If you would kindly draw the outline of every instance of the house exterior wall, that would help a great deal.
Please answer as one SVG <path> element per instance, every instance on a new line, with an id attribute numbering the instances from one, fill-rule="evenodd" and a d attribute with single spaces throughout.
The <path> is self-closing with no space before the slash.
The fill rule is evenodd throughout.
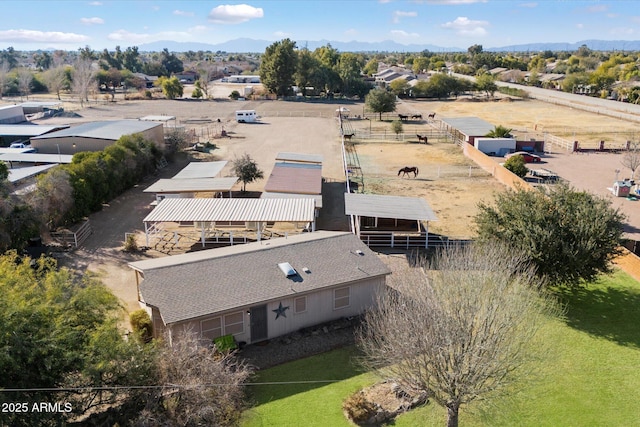
<path id="1" fill-rule="evenodd" d="M 115 140 L 109 139 L 103 139 L 74 136 L 68 136 L 64 137 L 56 137 L 40 139 L 32 139 L 31 144 L 39 153 L 50 154 L 58 154 L 58 146 L 61 154 L 73 155 L 77 152 L 86 151 L 102 151 L 107 147 L 115 143 Z M 153 141 L 160 150 L 164 150 L 164 134 L 163 127 L 160 123 L 159 125 L 145 131 L 141 132 L 144 138 Z"/>
<path id="2" fill-rule="evenodd" d="M 377 277 L 369 280 L 340 285 L 330 288 L 273 301 L 267 302 L 267 340 L 296 331 L 303 328 L 346 317 L 359 315 L 374 303 L 376 294 L 385 284 L 385 277 Z M 231 333 L 238 342 L 252 343 L 251 334 L 251 316 L 248 314 L 251 308 L 262 304 L 238 307 L 234 309 L 182 322 L 178 322 L 169 326 L 173 337 L 185 331 L 190 331 L 206 342 L 218 336 L 225 335 Z M 154 323 L 154 331 L 158 331 L 162 328 L 155 327 L 158 321 L 162 323 L 158 309 L 152 309 L 152 319 Z M 305 311 L 296 312 L 296 302 L 300 306 L 299 298 L 305 299 Z M 277 313 L 273 311 L 278 309 L 281 303 L 283 307 L 290 307 L 284 311 L 284 315 L 276 318 Z M 345 297 L 345 289 L 348 289 L 348 302 Z M 336 302 L 342 307 L 335 307 Z M 242 324 L 237 323 L 241 319 Z"/>

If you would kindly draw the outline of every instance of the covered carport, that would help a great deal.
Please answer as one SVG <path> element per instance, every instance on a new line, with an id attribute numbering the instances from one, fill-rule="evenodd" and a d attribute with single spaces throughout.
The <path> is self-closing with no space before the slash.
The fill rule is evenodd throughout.
<path id="1" fill-rule="evenodd" d="M 183 179 L 159 179 L 142 192 L 156 194 L 156 204 L 166 198 L 190 198 L 194 197 L 198 194 L 213 194 L 213 198 L 221 195 L 226 192 L 231 199 L 232 192 L 231 190 L 238 180 L 238 177 L 225 177 L 223 178 L 205 178 Z"/>
<path id="2" fill-rule="evenodd" d="M 315 231 L 315 202 L 313 198 L 285 199 L 221 198 L 167 198 L 158 203 L 157 207 L 144 219 L 145 233 L 148 247 L 153 236 L 162 239 L 173 239 L 173 243 L 177 244 L 180 237 L 188 237 L 193 239 L 195 235 L 204 248 L 207 243 L 227 244 L 243 243 L 253 240 L 259 241 L 269 236 L 268 227 L 272 227 L 275 223 L 286 223 L 293 224 L 296 231 Z"/>
<path id="3" fill-rule="evenodd" d="M 345 213 L 350 217 L 352 231 L 357 235 L 369 246 L 400 247 L 408 248 L 415 247 L 429 247 L 429 242 L 428 226 L 430 221 L 436 221 L 437 217 L 427 202 L 422 198 L 352 193 L 345 193 Z"/>

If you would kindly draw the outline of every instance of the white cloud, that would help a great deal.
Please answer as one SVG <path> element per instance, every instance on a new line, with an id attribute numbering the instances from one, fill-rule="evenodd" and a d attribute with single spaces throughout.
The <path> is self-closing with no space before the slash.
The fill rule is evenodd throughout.
<path id="1" fill-rule="evenodd" d="M 593 13 L 598 13 L 605 12 L 609 9 L 608 5 L 599 4 L 597 5 L 590 6 L 586 8 L 587 11 Z"/>
<path id="2" fill-rule="evenodd" d="M 359 34 L 358 30 L 354 29 L 355 28 L 351 28 L 347 30 L 344 33 L 346 36 L 353 37 Z"/>
<path id="3" fill-rule="evenodd" d="M 393 0 L 379 0 L 378 3 L 382 4 L 386 4 L 391 2 Z"/>
<path id="4" fill-rule="evenodd" d="M 57 32 L 47 32 L 32 30 L 16 29 L 18 30 L 8 30 L 0 31 L 0 41 L 21 43 L 27 42 L 42 43 L 50 43 L 54 42 L 61 43 L 82 43 L 88 41 L 89 37 L 81 34 Z"/>
<path id="5" fill-rule="evenodd" d="M 487 34 L 486 28 L 490 25 L 488 21 L 472 20 L 466 17 L 459 17 L 452 21 L 442 24 L 443 28 L 451 29 L 461 36 L 483 36 Z"/>
<path id="6" fill-rule="evenodd" d="M 246 4 L 241 4 L 237 5 L 220 5 L 211 10 L 208 17 L 211 22 L 223 24 L 236 24 L 246 22 L 252 19 L 264 17 L 264 13 L 262 8 L 256 8 Z"/>
<path id="7" fill-rule="evenodd" d="M 102 2 L 98 1 L 93 1 L 88 3 L 90 4 L 88 5 L 95 6 L 102 6 L 103 4 Z"/>
<path id="8" fill-rule="evenodd" d="M 393 15 L 393 23 L 399 23 L 401 18 L 408 17 L 415 17 L 417 16 L 417 12 L 394 11 L 392 15 Z"/>
<path id="9" fill-rule="evenodd" d="M 394 36 L 400 37 L 403 38 L 418 38 L 420 34 L 414 33 L 409 33 L 405 31 L 401 30 L 393 30 L 389 32 Z"/>
<path id="10" fill-rule="evenodd" d="M 291 36 L 291 34 L 284 31 L 276 31 L 273 33 L 276 38 L 281 38 L 279 39 L 286 38 L 290 38 Z"/>
<path id="11" fill-rule="evenodd" d="M 633 28 L 623 27 L 619 27 L 617 28 L 612 28 L 610 31 L 611 34 L 617 36 L 630 36 L 635 34 L 636 33 L 634 29 Z"/>
<path id="12" fill-rule="evenodd" d="M 206 32 L 208 29 L 208 27 L 201 25 L 196 25 L 198 26 L 190 27 L 188 30 L 189 33 L 197 33 Z"/>
<path id="13" fill-rule="evenodd" d="M 92 17 L 90 18 L 81 18 L 80 21 L 82 24 L 87 25 L 104 24 L 104 20 L 102 18 L 96 17 Z"/>
<path id="14" fill-rule="evenodd" d="M 195 13 L 186 11 L 178 10 L 174 10 L 173 13 L 174 15 L 181 16 L 193 17 L 195 15 L 193 14 Z"/>
<path id="15" fill-rule="evenodd" d="M 134 33 L 124 30 L 119 30 L 109 34 L 107 38 L 113 41 L 120 42 L 124 41 L 136 44 L 141 43 L 148 43 L 156 41 L 170 40 L 179 41 L 191 41 L 193 37 L 189 32 L 183 32 L 169 31 L 150 34 L 148 33 Z"/>
<path id="16" fill-rule="evenodd" d="M 483 3 L 485 3 L 489 0 L 426 0 L 427 3 L 434 4 L 449 4 L 453 5 L 462 4 Z"/>
<path id="17" fill-rule="evenodd" d="M 530 2 L 528 3 L 522 3 L 518 5 L 519 7 L 526 8 L 536 8 L 538 5 L 538 3 L 534 2 Z"/>
<path id="18" fill-rule="evenodd" d="M 580 23 L 577 23 L 576 26 L 576 28 L 581 29 L 585 28 L 584 27 L 584 24 Z"/>

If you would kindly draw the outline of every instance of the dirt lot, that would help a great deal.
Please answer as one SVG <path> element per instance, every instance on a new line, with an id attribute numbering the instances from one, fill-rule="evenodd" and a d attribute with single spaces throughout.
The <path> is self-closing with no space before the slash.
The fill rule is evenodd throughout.
<path id="1" fill-rule="evenodd" d="M 209 139 L 219 147 L 208 158 L 214 160 L 232 160 L 237 155 L 247 152 L 256 160 L 267 178 L 274 163 L 275 154 L 280 151 L 315 153 L 324 155 L 323 176 L 336 180 L 343 180 L 338 129 L 334 110 L 340 105 L 274 101 L 235 101 L 222 100 L 231 90 L 227 87 L 219 87 L 216 95 L 220 100 L 203 102 L 186 100 L 120 101 L 113 103 L 99 103 L 83 109 L 74 103 L 66 109 L 74 109 L 79 116 L 41 120 L 38 124 L 77 123 L 90 121 L 141 117 L 147 115 L 165 114 L 176 116 L 176 123 L 194 131 L 202 139 Z M 504 187 L 465 159 L 456 147 L 447 143 L 416 144 L 391 141 L 385 142 L 354 141 L 363 172 L 366 192 L 425 197 L 440 220 L 431 224 L 430 231 L 456 237 L 473 236 L 471 218 L 475 215 L 477 201 L 491 199 L 492 195 Z M 82 248 L 71 253 L 65 264 L 96 272 L 122 299 L 128 311 L 137 308 L 134 274 L 125 263 L 143 257 L 165 255 L 151 251 L 142 256 L 125 254 L 120 250 L 126 232 L 143 232 L 142 220 L 150 210 L 151 195 L 141 192 L 159 177 L 172 177 L 189 159 L 185 157 L 124 195 L 91 217 L 95 232 Z M 398 112 L 428 114 L 435 111 L 437 117 L 477 116 L 489 122 L 523 130 L 541 130 L 585 141 L 592 138 L 596 131 L 616 129 L 619 139 L 636 129 L 637 125 L 574 109 L 550 105 L 535 101 L 472 102 L 466 101 L 428 102 L 401 102 Z M 546 166 L 579 186 L 604 194 L 615 178 L 613 169 L 623 169 L 619 163 L 620 155 L 569 155 L 554 151 L 545 157 Z M 263 124 L 236 124 L 232 114 L 238 109 L 254 109 L 264 115 Z M 397 177 L 397 170 L 404 166 L 418 166 L 421 173 L 415 178 Z M 425 122 L 413 122 L 404 128 L 407 134 L 419 133 L 431 126 Z M 389 129 L 389 123 L 353 121 L 355 126 Z M 625 200 L 615 200 L 625 212 L 632 213 L 634 204 Z M 261 191 L 266 179 L 247 186 L 250 191 Z M 223 128 L 231 138 L 212 139 L 212 135 Z M 324 200 L 326 212 L 339 213 L 339 203 L 332 210 L 330 201 Z M 362 104 L 347 105 L 354 112 L 362 110 Z M 629 232 L 640 226 L 640 217 L 638 222 L 631 222 Z M 229 175 L 230 165 L 221 174 Z M 198 123 L 188 123 L 195 118 L 200 119 Z"/>

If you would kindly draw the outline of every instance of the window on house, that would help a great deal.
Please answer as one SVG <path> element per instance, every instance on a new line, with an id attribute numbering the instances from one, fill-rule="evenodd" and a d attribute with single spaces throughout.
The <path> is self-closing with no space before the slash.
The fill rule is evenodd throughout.
<path id="1" fill-rule="evenodd" d="M 307 308 L 307 300 L 306 296 L 302 296 L 304 297 L 299 297 L 294 299 L 294 314 L 302 313 L 306 312 Z"/>
<path id="2" fill-rule="evenodd" d="M 343 287 L 345 288 L 334 289 L 334 309 L 338 309 L 348 307 L 350 304 L 350 287 Z"/>
<path id="3" fill-rule="evenodd" d="M 222 325 L 220 316 L 212 319 L 201 320 L 201 334 L 202 338 L 209 339 L 213 339 L 222 336 Z"/>
<path id="4" fill-rule="evenodd" d="M 225 335 L 230 334 L 236 335 L 244 332 L 244 319 L 243 312 L 238 312 L 230 314 L 224 316 L 224 327 Z"/>

